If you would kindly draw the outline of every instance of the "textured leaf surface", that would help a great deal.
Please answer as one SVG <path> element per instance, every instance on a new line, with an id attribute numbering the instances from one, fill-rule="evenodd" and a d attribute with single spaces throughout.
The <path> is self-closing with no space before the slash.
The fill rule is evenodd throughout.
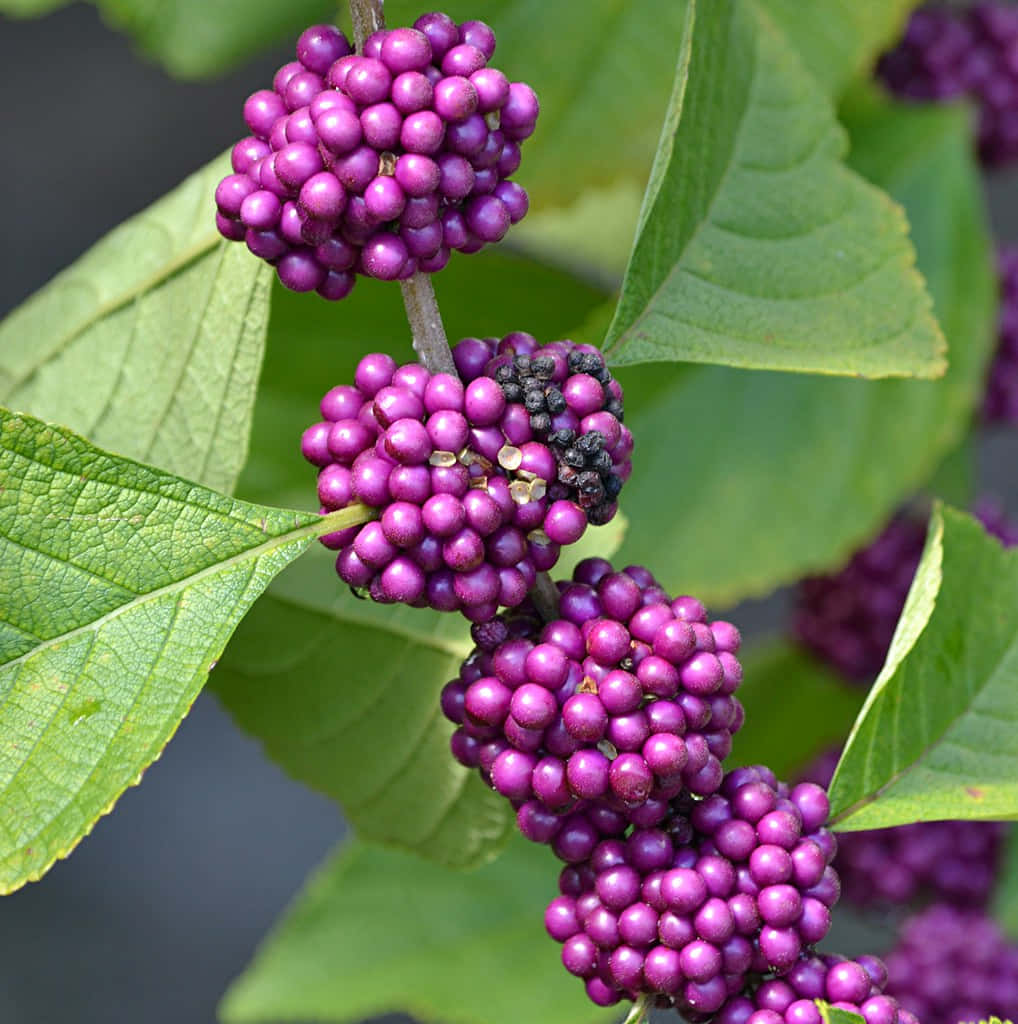
<path id="1" fill-rule="evenodd" d="M 223 241 L 215 231 L 213 193 L 217 182 L 229 169 L 228 159 L 221 156 L 143 212 L 118 227 L 0 323 L 0 403 L 69 426 L 104 448 L 157 465 L 220 490 L 231 491 L 246 457 L 249 428 L 269 312 L 270 269 L 241 246 Z"/>
<path id="2" fill-rule="evenodd" d="M 978 174 L 971 159 L 967 118 L 957 110 L 922 110 L 867 104 L 850 115 L 853 161 L 907 207 L 922 269 L 951 346 L 951 368 L 941 381 L 852 381 L 715 368 L 627 367 L 618 373 L 626 388 L 627 420 L 635 435 L 634 472 L 623 493 L 623 506 L 634 524 L 621 551 L 623 560 L 651 563 L 666 585 L 721 603 L 767 592 L 776 585 L 838 565 L 885 522 L 899 502 L 923 484 L 966 432 L 993 340 L 995 288 Z"/>
<path id="3" fill-rule="evenodd" d="M 846 147 L 832 107 L 771 21 L 749 0 L 715 0 L 697 5 L 689 21 L 672 97 L 615 319 L 608 333 L 608 350 L 615 363 L 679 360 L 868 377 L 941 375 L 945 368 L 943 338 L 934 319 L 900 207 L 840 163 Z"/>
<path id="4" fill-rule="evenodd" d="M 212 683 L 240 726 L 257 737 L 288 773 L 338 800 L 362 836 L 414 849 L 436 860 L 464 866 L 490 857 L 501 847 L 511 826 L 511 810 L 475 776 L 455 763 L 448 752 L 449 725 L 439 711 L 438 694 L 471 646 L 466 621 L 459 616 L 398 607 L 380 607 L 351 598 L 333 570 L 333 555 L 317 549 L 282 575 L 238 630 Z M 390 351 L 399 363 L 413 360 L 405 317 L 389 286 L 363 281 L 345 303 L 338 321 L 333 307 L 276 289 L 268 348 L 255 415 L 251 459 L 240 484 L 240 493 L 255 500 L 274 498 L 299 507 L 315 505 L 314 470 L 299 456 L 299 434 L 317 418 L 317 398 L 333 385 L 351 380 L 357 360 L 368 351 Z M 602 299 L 600 293 L 565 275 L 501 252 L 458 261 L 435 280 L 440 302 L 445 300 L 446 326 L 452 339 L 470 332 L 501 335 L 522 327 L 550 341 Z M 624 522 L 597 530 L 602 553 L 620 541 Z M 520 309 L 533 310 L 528 321 L 519 320 Z"/>
<path id="5" fill-rule="evenodd" d="M 782 779 L 788 779 L 811 759 L 833 745 L 841 744 L 848 733 L 863 700 L 864 692 L 849 685 L 810 656 L 790 644 L 773 643 L 767 646 L 746 649 L 738 655 L 745 671 L 738 696 L 746 711 L 745 724 L 734 738 L 731 765 L 766 764 Z"/>
<path id="6" fill-rule="evenodd" d="M 597 1009 L 586 997 L 581 983 L 562 969 L 556 944 L 543 932 L 543 908 L 555 894 L 556 865 L 548 850 L 516 838 L 497 861 L 471 874 L 458 873 L 398 852 L 359 842 L 344 847 L 319 870 L 220 1004 L 220 1017 L 228 1024 L 267 1021 L 355 1021 L 393 1011 L 407 1011 L 420 1021 L 459 1024 L 591 1024 L 618 1018 L 617 1009 Z"/>
<path id="7" fill-rule="evenodd" d="M 902 29 L 909 10 L 915 5 L 913 0 L 826 0 L 822 3 L 803 3 L 799 0 L 757 0 L 796 49 L 802 61 L 818 82 L 831 94 L 839 94 L 857 73 L 866 72 L 878 53 L 894 42 Z"/>
<path id="8" fill-rule="evenodd" d="M 199 691 L 235 625 L 269 580 L 324 530 L 320 517 L 241 503 L 165 473 L 105 454 L 70 432 L 0 410 L 0 893 L 36 879 L 58 858 L 66 855 L 160 752 Z"/>
<path id="9" fill-rule="evenodd" d="M 1018 591 L 1018 552 L 1006 551 L 972 518 L 945 506 L 933 513 L 926 549 L 885 664 L 856 722 L 831 785 L 832 817 L 840 829 L 878 828 L 924 820 L 1018 818 Z"/>

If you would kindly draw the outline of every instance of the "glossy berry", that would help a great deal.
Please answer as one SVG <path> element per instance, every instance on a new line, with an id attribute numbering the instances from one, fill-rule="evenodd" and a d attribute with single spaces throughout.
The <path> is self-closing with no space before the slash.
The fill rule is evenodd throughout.
<path id="1" fill-rule="evenodd" d="M 474 622 L 492 619 L 499 608 L 522 604 L 538 573 L 554 567 L 561 545 L 579 537 L 587 523 L 582 508 L 564 499 L 552 500 L 546 478 L 555 471 L 552 451 L 534 440 L 517 448 L 503 419 L 506 403 L 498 384 L 486 376 L 465 384 L 453 375 L 431 374 L 417 363 L 399 368 L 390 356 L 372 353 L 358 363 L 353 384 L 333 387 L 321 400 L 322 421 L 307 429 L 301 444 L 304 456 L 319 469 L 318 496 L 324 513 L 358 502 L 376 510 L 378 521 L 325 540 L 337 554 L 337 573 L 361 595 L 377 600 L 461 611 Z M 323 243 L 314 251 L 305 246 L 283 255 L 278 268 L 290 287 L 300 290 L 321 289 L 327 282 L 320 258 L 344 267 L 349 254 L 340 243 Z M 559 711 L 547 698 L 519 704 L 519 728 L 540 729 Z M 377 235 L 361 259 L 388 260 L 402 241 Z M 556 669 L 553 661 L 537 669 L 536 682 L 545 687 L 549 672 L 565 672 L 564 656 Z"/>
<path id="2" fill-rule="evenodd" d="M 256 91 L 244 105 L 244 118 L 253 135 L 236 144 L 232 154 L 233 172 L 216 188 L 216 225 L 224 238 L 247 242 L 250 251 L 276 266 L 283 284 L 298 291 L 317 290 L 322 297 L 336 301 L 350 292 L 358 274 L 385 280 L 404 280 L 419 271 L 433 273 L 445 266 L 451 251 L 474 252 L 501 239 L 525 215 L 530 204 L 523 188 L 508 178 L 520 167 L 519 144 L 534 131 L 539 108 L 534 92 L 523 83 L 513 83 L 487 63 L 495 49 L 494 32 L 480 20 L 458 25 L 445 15 L 433 12 L 419 18 L 413 27 L 378 31 L 366 41 L 364 54 L 354 55 L 347 39 L 333 25 L 310 26 L 297 40 L 296 59 L 278 70 L 271 90 Z M 347 246 L 353 253 L 340 267 L 328 261 L 329 245 Z"/>
<path id="3" fill-rule="evenodd" d="M 997 822 L 961 821 L 918 822 L 891 828 L 840 833 L 835 864 L 840 876 L 844 898 L 858 906 L 910 906 L 920 899 L 967 908 L 984 908 L 991 895 L 1001 860 L 1007 826 Z M 826 788 L 829 783 L 839 756 L 836 750 L 824 754 L 805 770 L 803 777 Z M 796 871 L 811 871 L 810 865 L 797 865 Z"/>

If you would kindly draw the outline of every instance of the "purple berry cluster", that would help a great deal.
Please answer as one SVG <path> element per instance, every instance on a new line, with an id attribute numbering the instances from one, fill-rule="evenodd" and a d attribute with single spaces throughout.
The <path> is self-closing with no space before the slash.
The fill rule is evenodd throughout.
<path id="1" fill-rule="evenodd" d="M 978 151 L 985 166 L 1002 166 L 1018 157 L 1018 60 L 1014 59 L 1018 40 L 1018 7 L 999 2 L 981 2 L 966 10 L 931 3 L 913 12 L 901 42 L 878 61 L 877 74 L 891 91 L 904 99 L 927 102 L 946 102 L 966 96 L 976 103 L 979 112 Z"/>
<path id="2" fill-rule="evenodd" d="M 384 280 L 407 279 L 417 272 L 436 272 L 445 266 L 453 249 L 470 254 L 499 239 L 528 212 L 528 196 L 511 178 L 520 165 L 520 144 L 533 133 L 540 105 L 531 87 L 487 65 L 496 47 L 492 28 L 477 20 L 457 24 L 444 14 L 432 13 L 419 17 L 413 27 L 378 31 L 366 40 L 362 55 L 355 55 L 346 37 L 332 25 L 312 25 L 297 39 L 296 60 L 278 69 L 271 90 L 257 90 L 244 104 L 244 118 L 253 134 L 234 145 L 231 173 L 216 188 L 218 230 L 227 239 L 246 242 L 252 253 L 274 265 L 284 286 L 338 300 L 350 293 L 357 273 Z"/>
<path id="3" fill-rule="evenodd" d="M 717 1024 L 821 1024 L 822 1019 L 815 1000 L 821 999 L 840 1009 L 861 1015 L 867 1024 L 919 1024 L 916 1016 L 885 991 L 888 973 L 883 961 L 865 954 L 853 960 L 836 955 L 803 956 L 788 973 L 781 977 L 763 977 L 747 992 L 730 1000 L 716 1017 Z"/>
<path id="4" fill-rule="evenodd" d="M 553 449 L 534 438 L 525 409 L 508 403 L 497 381 L 482 375 L 464 384 L 457 376 L 430 372 L 416 362 L 399 368 L 389 355 L 371 353 L 359 362 L 352 385 L 333 386 L 320 401 L 322 420 L 304 431 L 301 452 L 318 470 L 318 494 L 323 514 L 357 501 L 378 511 L 377 520 L 325 536 L 323 542 L 338 553 L 336 565 L 340 578 L 378 602 L 398 602 L 463 613 L 474 622 L 488 621 L 501 608 L 521 605 L 539 573 L 554 567 L 562 545 L 576 542 L 586 530 L 588 515 L 556 482 L 558 467 Z M 613 447 L 627 467 L 632 436 L 608 413 L 596 420 L 616 440 Z M 565 366 L 570 343 L 548 345 L 549 358 Z"/>
<path id="5" fill-rule="evenodd" d="M 946 905 L 934 905 L 904 922 L 897 947 L 886 957 L 888 976 L 887 989 L 903 1006 L 925 1024 L 958 1024 L 962 1022 L 986 1020 L 991 1016 L 1013 1021 L 1018 1015 L 1018 946 L 1008 942 L 992 919 L 980 911 L 964 910 Z"/>
<path id="6" fill-rule="evenodd" d="M 529 427 L 529 436 L 549 446 L 555 456 L 558 470 L 551 490 L 559 497 L 569 499 L 585 510 L 589 523 L 602 526 L 615 516 L 618 495 L 631 472 L 632 434 L 624 425 L 623 389 L 608 370 L 603 357 L 594 347 L 560 340 L 541 347 L 532 336 L 518 332 L 501 339 L 464 339 L 453 352 L 459 374 L 469 382 L 483 375 L 495 379 L 507 400 L 507 419 Z"/>
<path id="7" fill-rule="evenodd" d="M 457 727 L 452 740 L 453 755 L 465 766 L 479 767 L 487 782 L 518 806 L 521 829 L 533 840 L 552 843 L 563 860 L 584 859 L 566 853 L 579 801 L 598 802 L 625 815 L 652 804 L 641 820 L 665 815 L 668 802 L 685 791 L 704 796 L 716 792 L 722 780 L 721 760 L 730 752 L 732 735 L 742 724 L 742 707 L 733 695 L 741 680 L 741 668 L 735 656 L 741 638 L 730 622 L 708 622 L 703 604 L 688 596 L 671 601 L 647 570 L 635 566 L 616 573 L 604 559 L 586 559 L 575 568 L 572 583 L 560 584 L 559 618 L 546 623 L 531 615 L 504 616 L 473 631 L 477 647 L 442 693 L 443 712 Z"/>
<path id="8" fill-rule="evenodd" d="M 720 792 L 702 801 L 680 797 L 659 825 L 610 831 L 591 846 L 587 859 L 567 866 L 560 874 L 560 895 L 549 903 L 545 917 L 547 931 L 561 946 L 565 969 L 584 980 L 589 997 L 601 1006 L 646 993 L 653 993 L 691 1019 L 713 1015 L 757 977 L 769 973 L 784 974 L 795 969 L 802 956 L 826 935 L 839 890 L 837 877 L 829 866 L 837 845 L 824 826 L 829 808 L 824 790 L 806 783 L 789 790 L 766 767 L 739 768 L 725 776 Z"/>
<path id="9" fill-rule="evenodd" d="M 793 628 L 800 643 L 851 681 L 868 686 L 882 667 L 924 547 L 926 532 L 926 523 L 905 513 L 895 517 L 873 542 L 855 553 L 843 569 L 832 575 L 805 578 L 798 586 Z"/>
<path id="10" fill-rule="evenodd" d="M 968 908 L 984 908 L 990 896 L 1002 855 L 1007 826 L 997 822 L 947 821 L 943 822 L 922 822 L 890 828 L 843 833 L 839 838 L 839 849 L 835 865 L 840 875 L 844 899 L 858 906 L 910 905 L 921 898 Z M 825 753 L 806 769 L 802 777 L 826 788 L 829 784 L 840 754 L 833 749 Z"/>
<path id="11" fill-rule="evenodd" d="M 1001 246 L 998 253 L 999 304 L 998 315 L 998 344 L 989 372 L 982 411 L 985 422 L 1018 424 L 1018 246 Z"/>

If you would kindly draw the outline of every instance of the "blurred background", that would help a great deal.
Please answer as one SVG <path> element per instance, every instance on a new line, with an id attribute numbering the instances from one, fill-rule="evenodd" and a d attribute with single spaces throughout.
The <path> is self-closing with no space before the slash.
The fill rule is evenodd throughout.
<path id="1" fill-rule="evenodd" d="M 50 1024 L 57 1021 L 162 1024 L 213 1022 L 217 1000 L 306 876 L 344 834 L 345 826 L 335 805 L 285 778 L 252 741 L 239 733 L 211 696 L 202 696 L 140 788 L 129 790 L 68 860 L 57 863 L 41 884 L 33 884 L 0 901 L 0 1020 L 6 1024 Z M 244 133 L 239 110 L 244 96 L 268 83 L 277 67 L 292 56 L 290 44 L 265 54 L 225 78 L 205 83 L 180 83 L 134 53 L 127 39 L 109 30 L 91 7 L 76 4 L 38 20 L 14 21 L 0 17 L 0 151 L 8 200 L 5 209 L 0 304 L 1 317 L 118 223 L 143 208 Z M 1013 516 L 1018 509 L 1018 440 L 1005 431 L 986 436 L 980 452 L 981 479 L 998 493 Z M 989 187 L 996 234 L 1001 239 L 1018 239 L 1018 211 L 1013 176 L 995 178 Z M 782 595 L 740 610 L 736 619 L 748 634 L 763 632 L 782 616 Z"/>

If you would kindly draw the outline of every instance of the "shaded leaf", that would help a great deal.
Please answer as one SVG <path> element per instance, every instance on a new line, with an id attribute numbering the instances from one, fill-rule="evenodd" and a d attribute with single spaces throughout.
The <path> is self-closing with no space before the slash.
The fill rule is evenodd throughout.
<path id="1" fill-rule="evenodd" d="M 1004 857 L 997 871 L 997 881 L 992 902 L 993 916 L 1006 936 L 1013 942 L 1018 940 L 1018 827 L 1011 825 L 1006 840 Z"/>
<path id="2" fill-rule="evenodd" d="M 555 944 L 541 926 L 545 904 L 556 895 L 556 863 L 547 850 L 517 837 L 497 861 L 475 872 L 461 874 L 398 852 L 360 842 L 349 843 L 321 867 L 263 945 L 249 968 L 232 984 L 218 1010 L 225 1024 L 265 1021 L 356 1021 L 394 1011 L 406 1011 L 421 1021 L 460 1024 L 590 1024 L 618 1017 L 617 1009 L 599 1009 L 587 999 L 581 982 L 565 973 Z"/>
<path id="3" fill-rule="evenodd" d="M 833 824 L 843 830 L 878 828 L 926 820 L 998 820 L 1018 817 L 1018 779 L 1014 771 L 1018 749 L 1018 552 L 1005 550 L 972 517 L 939 505 L 933 513 L 925 550 L 885 664 L 855 724 L 830 787 Z"/>
<path id="4" fill-rule="evenodd" d="M 921 486 L 966 433 L 994 340 L 996 292 L 978 171 L 972 162 L 968 119 L 958 110 L 902 108 L 877 103 L 850 116 L 853 159 L 907 207 L 923 271 L 951 346 L 951 368 L 943 380 L 867 382 L 744 372 L 730 369 L 651 366 L 624 368 L 618 374 L 626 389 L 627 421 L 635 435 L 634 468 L 621 502 L 634 525 L 622 548 L 622 560 L 651 563 L 664 584 L 721 603 L 768 592 L 773 586 L 839 565 L 886 522 L 898 504 Z"/>
<path id="5" fill-rule="evenodd" d="M 787 643 L 774 642 L 740 652 L 739 659 L 743 666 L 743 682 L 737 694 L 746 711 L 744 727 L 734 736 L 732 755 L 726 765 L 766 764 L 782 779 L 788 780 L 811 759 L 834 745 L 840 745 L 849 731 L 864 698 L 864 691 L 847 684 L 844 679 L 798 648 Z"/>
<path id="6" fill-rule="evenodd" d="M 359 509 L 327 518 L 240 503 L 173 476 L 105 454 L 70 432 L 0 410 L 0 892 L 7 892 L 42 875 L 56 859 L 66 855 L 161 751 L 199 691 L 237 622 L 271 578 L 325 530 L 360 520 Z"/>
<path id="7" fill-rule="evenodd" d="M 616 315 L 608 333 L 607 350 L 615 364 L 681 360 L 738 366 L 872 377 L 941 375 L 945 369 L 943 338 L 933 316 L 900 206 L 840 163 L 847 147 L 832 107 L 773 24 L 748 0 L 714 0 L 695 6 L 695 17 L 689 18 L 672 97 Z"/>
<path id="8" fill-rule="evenodd" d="M 362 837 L 417 851 L 438 862 L 465 868 L 491 858 L 505 841 L 514 823 L 511 808 L 473 773 L 455 763 L 448 749 L 452 727 L 442 715 L 439 698 L 442 685 L 455 676 L 471 645 L 466 623 L 459 616 L 357 600 L 337 580 L 329 557 L 308 558 L 308 564 L 295 567 L 243 620 L 212 683 L 214 690 L 240 726 L 260 739 L 267 754 L 292 776 L 340 802 L 346 817 Z"/>
<path id="9" fill-rule="evenodd" d="M 226 156 L 216 159 L 143 212 L 120 225 L 0 323 L 0 403 L 66 424 L 105 448 L 161 467 L 221 490 L 231 491 L 243 464 L 269 312 L 271 269 L 241 246 L 222 240 L 215 230 L 213 194 L 217 182 L 230 168 Z"/>

